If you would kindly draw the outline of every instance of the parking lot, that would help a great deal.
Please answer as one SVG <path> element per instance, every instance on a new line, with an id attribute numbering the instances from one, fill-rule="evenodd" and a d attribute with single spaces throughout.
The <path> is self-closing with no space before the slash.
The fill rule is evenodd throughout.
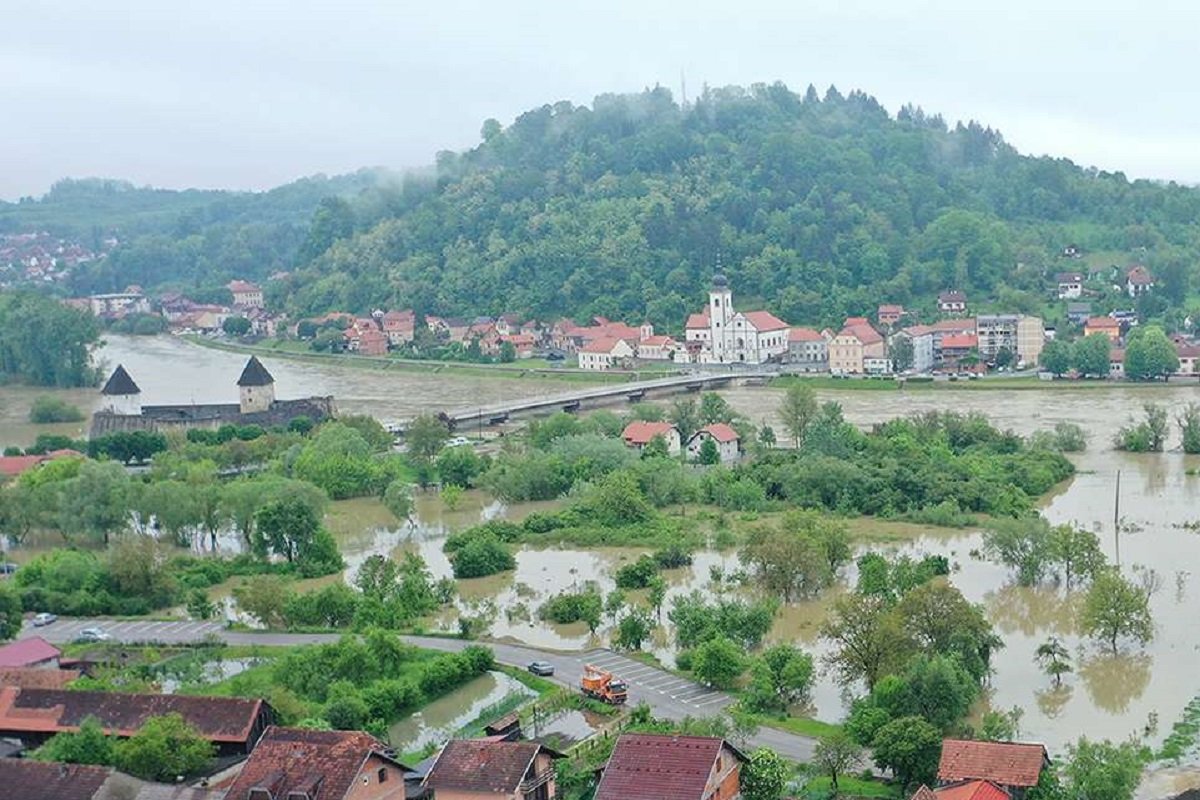
<path id="1" fill-rule="evenodd" d="M 668 700 L 691 709 L 690 713 L 695 716 L 714 714 L 733 700 L 729 695 L 702 686 L 691 680 L 681 678 L 658 667 L 653 667 L 608 650 L 592 650 L 580 656 L 586 662 L 611 672 L 628 683 L 630 703 L 646 700 L 657 706 Z"/>
<path id="2" fill-rule="evenodd" d="M 98 628 L 111 636 L 113 640 L 127 643 L 148 642 L 163 642 L 168 643 L 191 642 L 203 639 L 206 635 L 221 633 L 223 625 L 219 622 L 209 621 L 163 621 L 131 620 L 126 621 L 62 618 L 48 625 L 34 628 L 28 621 L 22 631 L 22 637 L 36 635 L 56 644 L 68 643 L 74 640 L 83 628 Z"/>

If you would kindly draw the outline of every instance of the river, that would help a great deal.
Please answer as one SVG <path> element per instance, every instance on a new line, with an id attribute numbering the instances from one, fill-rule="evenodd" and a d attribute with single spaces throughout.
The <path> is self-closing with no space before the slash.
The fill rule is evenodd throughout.
<path id="1" fill-rule="evenodd" d="M 1200 626 L 1195 625 L 1195 572 L 1200 564 L 1200 535 L 1179 526 L 1200 517 L 1200 459 L 1175 452 L 1151 455 L 1122 454 L 1111 450 L 1111 437 L 1149 399 L 1173 409 L 1200 399 L 1197 387 L 1113 387 L 1091 389 L 819 391 L 820 400 L 840 403 L 848 420 L 864 426 L 898 416 L 929 410 L 979 411 L 1003 428 L 1026 434 L 1065 421 L 1080 424 L 1091 437 L 1088 452 L 1073 456 L 1079 475 L 1044 499 L 1044 513 L 1053 523 L 1073 522 L 1098 532 L 1109 559 L 1117 559 L 1113 520 L 1116 473 L 1121 471 L 1121 515 L 1127 528 L 1120 541 L 1121 562 L 1128 574 L 1154 587 L 1151 602 L 1158 630 L 1153 643 L 1112 658 L 1078 635 L 1073 620 L 1079 592 L 1014 587 L 1006 571 L 978 558 L 979 532 L 931 529 L 891 548 L 902 552 L 947 554 L 953 565 L 951 580 L 971 600 L 982 604 L 1005 641 L 989 689 L 994 708 L 1021 707 L 1021 736 L 1046 742 L 1054 750 L 1082 734 L 1118 740 L 1150 729 L 1150 740 L 1160 742 L 1187 702 L 1200 691 L 1194 663 L 1200 644 Z M 391 419 L 419 412 L 557 393 L 563 386 L 547 380 L 436 375 L 409 371 L 382 372 L 266 357 L 280 397 L 335 394 L 340 410 Z M 597 644 L 581 626 L 548 626 L 536 620 L 536 608 L 549 594 L 589 579 L 609 590 L 615 568 L 642 550 L 540 550 L 525 548 L 519 553 L 517 570 L 506 575 L 461 582 L 461 611 L 492 616 L 491 635 L 550 647 L 580 647 Z M 415 527 L 400 526 L 372 500 L 334 504 L 330 519 L 352 569 L 372 552 L 420 551 L 438 576 L 450 572 L 440 542 L 448 531 L 497 514 L 521 517 L 529 508 L 508 509 L 471 492 L 457 511 L 445 511 L 434 497 L 421 496 Z M 103 353 L 110 364 L 124 363 L 150 403 L 233 401 L 244 356 L 164 338 L 113 337 Z M 36 390 L 5 388 L 0 389 L 0 443 L 27 443 L 41 430 L 76 432 L 83 426 L 30 426 L 24 419 Z M 816 630 L 835 589 L 821 599 L 785 608 L 770 636 L 797 642 L 820 657 L 824 650 Z M 712 569 L 736 570 L 734 553 L 701 552 L 692 567 L 668 574 L 672 595 L 698 588 L 712 590 Z M 1051 634 L 1063 638 L 1072 653 L 1075 671 L 1056 692 L 1034 662 L 1033 650 Z M 779 425 L 773 414 L 783 392 L 762 388 L 737 388 L 722 393 L 735 409 L 759 423 Z M 821 676 L 814 693 L 813 711 L 822 718 L 836 720 L 844 714 L 845 696 L 827 676 Z M 59 393 L 87 410 L 95 406 L 100 396 L 94 390 Z M 668 636 L 660 629 L 652 650 L 667 660 L 673 655 Z M 436 623 L 453 630 L 453 612 Z"/>

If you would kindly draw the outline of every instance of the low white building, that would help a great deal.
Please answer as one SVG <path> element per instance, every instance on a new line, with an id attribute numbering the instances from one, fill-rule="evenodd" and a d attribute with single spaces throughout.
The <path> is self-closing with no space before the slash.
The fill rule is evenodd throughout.
<path id="1" fill-rule="evenodd" d="M 930 326 L 916 325 L 904 329 L 892 336 L 891 345 L 894 349 L 896 341 L 902 338 L 907 338 L 912 344 L 912 361 L 910 369 L 913 373 L 922 374 L 930 372 L 934 366 L 934 331 Z"/>
<path id="2" fill-rule="evenodd" d="M 689 439 L 687 447 L 688 455 L 691 460 L 698 459 L 705 441 L 711 440 L 715 443 L 720 457 L 720 463 L 725 464 L 735 462 L 741 456 L 740 440 L 736 431 L 728 425 L 723 423 L 716 423 L 700 429 Z"/>
<path id="3" fill-rule="evenodd" d="M 1082 273 L 1078 272 L 1065 272 L 1056 274 L 1056 279 L 1058 287 L 1058 299 L 1077 299 L 1082 297 L 1084 277 Z"/>
<path id="4" fill-rule="evenodd" d="M 632 346 L 623 339 L 618 339 L 604 337 L 594 340 L 579 350 L 578 355 L 578 362 L 581 369 L 604 371 L 622 366 L 635 356 L 635 352 Z"/>

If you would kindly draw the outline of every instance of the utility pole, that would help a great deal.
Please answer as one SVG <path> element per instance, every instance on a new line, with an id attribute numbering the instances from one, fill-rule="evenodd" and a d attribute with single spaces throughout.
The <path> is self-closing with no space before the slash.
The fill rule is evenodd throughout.
<path id="1" fill-rule="evenodd" d="M 1120 529 L 1120 485 L 1121 473 L 1119 469 L 1116 474 L 1116 482 L 1114 500 L 1114 536 L 1115 558 L 1117 566 L 1120 567 L 1120 547 L 1119 543 Z"/>

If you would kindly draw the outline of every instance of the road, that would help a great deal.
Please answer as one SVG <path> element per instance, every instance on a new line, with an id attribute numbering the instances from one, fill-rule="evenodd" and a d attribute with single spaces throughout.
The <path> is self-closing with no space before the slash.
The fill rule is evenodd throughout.
<path id="1" fill-rule="evenodd" d="M 520 668 L 535 660 L 547 661 L 556 668 L 552 681 L 573 688 L 586 663 L 612 671 L 628 683 L 629 703 L 647 702 L 656 717 L 678 721 L 686 717 L 712 717 L 734 701 L 729 695 L 606 649 L 569 652 L 552 651 L 504 643 L 406 635 L 401 638 L 413 646 L 456 653 L 472 643 L 490 646 L 498 663 Z M 119 642 L 131 644 L 149 642 L 173 644 L 193 643 L 212 636 L 232 645 L 290 646 L 336 642 L 340 634 L 276 633 L 226 630 L 220 622 L 184 621 L 153 621 L 62 618 L 48 626 L 34 628 L 27 623 L 19 637 L 38 635 L 55 644 L 71 643 L 84 627 L 99 627 Z M 815 740 L 779 730 L 764 727 L 748 741 L 754 747 L 767 747 L 792 760 L 807 761 L 811 759 Z"/>

